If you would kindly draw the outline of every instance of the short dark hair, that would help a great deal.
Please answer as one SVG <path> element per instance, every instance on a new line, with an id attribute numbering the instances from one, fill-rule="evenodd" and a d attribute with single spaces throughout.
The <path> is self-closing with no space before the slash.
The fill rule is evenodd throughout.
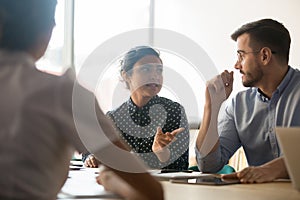
<path id="1" fill-rule="evenodd" d="M 0 0 L 0 48 L 8 50 L 28 50 L 35 45 L 37 38 L 43 33 L 50 30 L 55 24 L 55 8 L 58 0 Z"/>
<path id="2" fill-rule="evenodd" d="M 250 46 L 253 48 L 257 48 L 257 46 L 264 47 L 268 47 L 278 55 L 282 61 L 288 63 L 289 59 L 289 53 L 291 40 L 289 32 L 284 26 L 283 24 L 275 20 L 271 19 L 263 19 L 248 23 L 242 26 L 233 33 L 230 37 L 235 41 L 237 41 L 237 38 L 244 33 L 249 34 L 250 40 Z"/>

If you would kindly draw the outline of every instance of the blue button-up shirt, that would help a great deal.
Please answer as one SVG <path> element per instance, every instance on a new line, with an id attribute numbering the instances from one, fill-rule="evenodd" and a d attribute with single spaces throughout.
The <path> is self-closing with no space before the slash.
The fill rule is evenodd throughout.
<path id="1" fill-rule="evenodd" d="M 219 138 L 220 144 L 217 150 L 207 155 L 202 156 L 196 147 L 196 154 L 198 165 L 201 171 L 208 172 L 216 172 L 224 166 L 239 147 L 243 146 L 249 166 L 258 166 L 279 157 L 282 153 L 279 147 L 275 134 L 275 126 L 300 126 L 300 74 L 299 70 L 289 67 L 288 73 L 274 92 L 271 99 L 264 96 L 258 88 L 250 88 L 237 94 L 232 100 L 221 115 L 219 119 L 218 126 Z"/>

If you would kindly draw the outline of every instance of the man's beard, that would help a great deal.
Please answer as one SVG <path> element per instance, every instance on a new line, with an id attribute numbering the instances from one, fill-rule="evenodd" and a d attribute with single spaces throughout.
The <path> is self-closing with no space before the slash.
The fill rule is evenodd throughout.
<path id="1" fill-rule="evenodd" d="M 260 80 L 261 80 L 263 76 L 263 72 L 261 70 L 257 70 L 255 71 L 255 75 L 254 77 L 252 73 L 247 73 L 241 72 L 244 76 L 244 78 L 250 78 L 252 79 L 247 79 L 244 81 L 243 82 L 243 86 L 248 87 L 255 87 Z"/>

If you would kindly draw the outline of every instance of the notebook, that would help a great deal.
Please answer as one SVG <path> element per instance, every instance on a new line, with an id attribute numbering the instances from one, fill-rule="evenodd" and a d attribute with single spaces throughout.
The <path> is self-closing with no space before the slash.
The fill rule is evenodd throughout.
<path id="1" fill-rule="evenodd" d="M 300 147 L 300 127 L 292 127 L 288 128 L 278 127 L 276 129 L 276 135 L 279 142 L 279 144 L 284 156 L 284 160 L 291 180 L 294 188 L 300 191 L 300 161 L 299 157 Z"/>

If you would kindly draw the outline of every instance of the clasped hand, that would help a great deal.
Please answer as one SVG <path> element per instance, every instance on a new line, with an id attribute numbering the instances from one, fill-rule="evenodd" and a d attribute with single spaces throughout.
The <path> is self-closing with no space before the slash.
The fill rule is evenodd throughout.
<path id="1" fill-rule="evenodd" d="M 233 72 L 228 72 L 226 69 L 224 72 L 207 82 L 206 95 L 206 103 L 212 104 L 215 105 L 215 106 L 220 104 L 229 97 L 232 91 L 233 87 Z"/>
<path id="2" fill-rule="evenodd" d="M 92 154 L 90 154 L 86 159 L 84 162 L 84 164 L 86 167 L 97 168 L 98 168 L 98 166 L 100 163 L 100 161 L 96 159 L 96 157 Z"/>

